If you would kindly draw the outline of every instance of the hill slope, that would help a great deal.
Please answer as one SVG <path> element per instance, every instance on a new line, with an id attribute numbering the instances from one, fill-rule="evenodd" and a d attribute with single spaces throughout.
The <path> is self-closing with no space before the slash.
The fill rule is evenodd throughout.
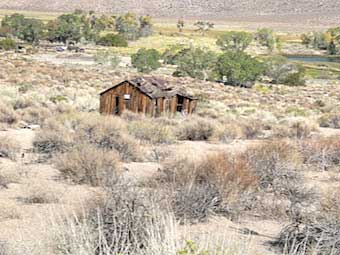
<path id="1" fill-rule="evenodd" d="M 289 21 L 290 17 L 294 17 L 297 19 L 319 21 L 321 16 L 324 19 L 330 19 L 340 13 L 340 2 L 332 0 L 288 0 L 284 1 L 270 0 L 172 0 L 98 0 L 94 1 L 82 0 L 74 0 L 70 1 L 64 0 L 0 0 L 0 9 L 7 9 L 29 10 L 44 11 L 72 11 L 75 9 L 94 10 L 98 12 L 112 12 L 119 13 L 128 11 L 128 10 L 140 13 L 146 13 L 161 17 L 178 17 L 183 16 L 199 18 L 200 17 L 216 19 L 241 18 L 252 18 L 254 19 L 271 17 L 273 19 L 279 19 L 282 21 Z"/>

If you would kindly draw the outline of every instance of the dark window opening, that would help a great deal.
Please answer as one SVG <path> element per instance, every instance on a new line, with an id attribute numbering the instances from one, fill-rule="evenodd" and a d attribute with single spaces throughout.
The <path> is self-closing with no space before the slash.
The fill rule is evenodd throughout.
<path id="1" fill-rule="evenodd" d="M 115 105 L 114 114 L 119 114 L 119 102 L 120 104 L 119 100 L 119 96 L 116 96 L 115 99 Z"/>
<path id="2" fill-rule="evenodd" d="M 182 112 L 183 110 L 184 97 L 180 96 L 177 96 L 177 112 Z"/>

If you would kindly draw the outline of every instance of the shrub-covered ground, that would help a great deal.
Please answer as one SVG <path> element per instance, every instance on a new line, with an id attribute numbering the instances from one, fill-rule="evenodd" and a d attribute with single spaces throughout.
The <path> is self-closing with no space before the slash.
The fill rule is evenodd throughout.
<path id="1" fill-rule="evenodd" d="M 306 86 L 296 87 L 259 83 L 250 89 L 231 87 L 216 83 L 158 75 L 190 91 L 200 99 L 197 111 L 193 116 L 165 116 L 153 119 L 126 111 L 121 117 L 98 115 L 99 92 L 126 78 L 139 75 L 128 68 L 112 70 L 102 66 L 58 65 L 12 54 L 0 56 L 0 229 L 0 254 L 122 254 L 175 255 L 229 254 L 322 254 L 338 254 L 339 221 L 340 139 L 339 123 L 340 82 L 332 77 L 321 79 L 309 79 Z"/>

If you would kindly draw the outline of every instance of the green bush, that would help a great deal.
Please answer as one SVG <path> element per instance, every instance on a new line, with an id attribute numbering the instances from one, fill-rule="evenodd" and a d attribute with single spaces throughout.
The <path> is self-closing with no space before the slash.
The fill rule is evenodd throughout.
<path id="1" fill-rule="evenodd" d="M 173 76 L 182 77 L 188 76 L 190 77 L 199 79 L 206 80 L 211 77 L 216 59 L 217 58 L 214 52 L 205 49 L 192 47 L 179 53 L 176 59 L 177 68 Z"/>
<path id="2" fill-rule="evenodd" d="M 160 54 L 157 50 L 153 49 L 149 49 L 141 48 L 143 49 L 139 49 L 137 53 L 132 55 L 132 65 L 140 72 L 149 73 L 154 70 L 157 70 L 161 65 L 159 61 L 160 59 Z"/>
<path id="3" fill-rule="evenodd" d="M 253 37 L 251 33 L 245 32 L 234 31 L 230 31 L 220 36 L 216 42 L 217 45 L 220 46 L 223 51 L 230 51 L 228 50 L 237 51 L 243 51 L 249 46 L 253 39 Z"/>
<path id="4" fill-rule="evenodd" d="M 218 79 L 232 85 L 243 86 L 247 86 L 248 88 L 248 83 L 252 83 L 263 73 L 264 69 L 262 64 L 255 58 L 243 52 L 239 51 L 227 51 L 219 57 L 215 69 Z"/>
<path id="5" fill-rule="evenodd" d="M 12 50 L 16 48 L 16 43 L 13 39 L 8 38 L 0 40 L 0 49 L 2 50 L 9 51 L 7 50 Z"/>
<path id="6" fill-rule="evenodd" d="M 98 45 L 114 47 L 126 47 L 128 46 L 128 42 L 126 40 L 122 35 L 116 34 L 106 34 L 98 39 L 97 43 Z"/>

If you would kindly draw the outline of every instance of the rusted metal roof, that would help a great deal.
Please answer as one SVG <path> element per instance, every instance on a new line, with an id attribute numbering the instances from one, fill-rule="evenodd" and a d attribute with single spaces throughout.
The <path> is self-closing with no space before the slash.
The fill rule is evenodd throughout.
<path id="1" fill-rule="evenodd" d="M 185 89 L 181 88 L 177 88 L 171 84 L 167 81 L 163 79 L 155 77 L 140 77 L 130 80 L 126 80 L 102 92 L 102 93 L 99 94 L 102 95 L 114 88 L 119 86 L 127 82 L 139 89 L 141 92 L 154 99 L 156 98 L 160 98 L 164 97 L 167 98 L 172 97 L 178 95 L 189 98 L 190 99 L 195 100 L 196 98 L 187 92 Z"/>

